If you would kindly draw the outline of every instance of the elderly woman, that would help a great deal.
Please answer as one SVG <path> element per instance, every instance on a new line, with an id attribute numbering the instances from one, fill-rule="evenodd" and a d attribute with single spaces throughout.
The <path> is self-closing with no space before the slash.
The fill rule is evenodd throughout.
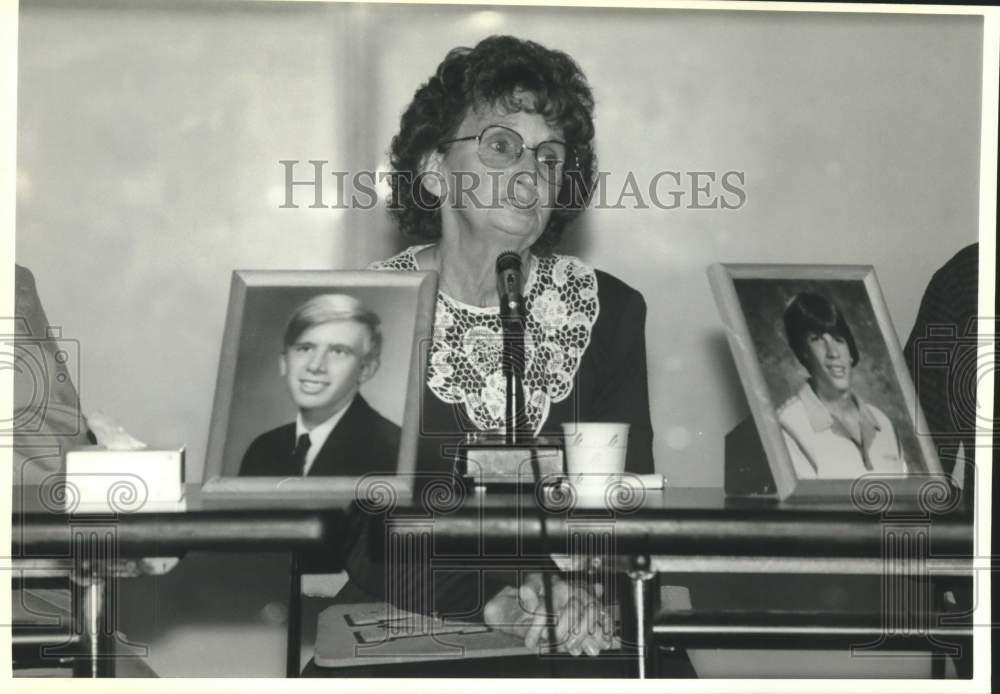
<path id="1" fill-rule="evenodd" d="M 402 271 L 435 270 L 440 279 L 426 387 L 422 402 L 419 471 L 450 473 L 454 458 L 446 453 L 473 431 L 496 431 L 503 427 L 505 395 L 498 338 L 501 334 L 495 263 L 502 251 L 518 253 L 524 269 L 525 339 L 524 395 L 527 425 L 535 434 L 561 433 L 561 423 L 577 421 L 622 421 L 630 423 L 626 470 L 635 473 L 653 472 L 652 443 L 646 376 L 644 299 L 635 289 L 575 257 L 552 253 L 565 227 L 585 210 L 596 182 L 592 93 L 583 74 L 571 57 L 532 42 L 499 35 L 448 53 L 430 80 L 417 91 L 392 142 L 392 210 L 403 233 L 422 242 L 370 267 Z M 470 571 L 433 577 L 434 608 L 440 613 L 469 614 L 479 610 L 488 623 L 521 635 L 530 648 L 543 638 L 544 596 L 547 584 L 558 618 L 559 649 L 574 654 L 596 654 L 611 644 L 611 622 L 599 605 L 600 585 L 590 589 L 555 578 L 544 582 L 539 573 L 500 575 Z M 422 579 L 397 566 L 387 568 L 403 586 L 397 595 L 420 592 L 411 587 Z M 372 587 L 381 578 L 357 561 L 352 580 Z"/>
<path id="2" fill-rule="evenodd" d="M 818 294 L 804 292 L 795 296 L 784 311 L 784 323 L 788 342 L 799 361 L 809 373 L 809 378 L 794 395 L 779 408 L 778 417 L 794 467 L 799 478 L 854 478 L 869 471 L 881 473 L 904 473 L 906 466 L 898 439 L 891 422 L 881 410 L 860 398 L 852 389 L 852 375 L 860 357 L 853 335 L 843 315 L 833 302 Z"/>
<path id="3" fill-rule="evenodd" d="M 636 473 L 653 472 L 644 336 L 645 304 L 640 294 L 614 277 L 593 268 L 577 258 L 551 252 L 569 223 L 585 210 L 596 181 L 592 93 L 579 67 L 565 54 L 510 37 L 490 37 L 471 49 L 453 49 L 406 109 L 390 150 L 394 167 L 392 209 L 404 234 L 423 242 L 371 267 L 375 269 L 437 270 L 440 281 L 421 430 L 435 435 L 500 429 L 504 421 L 504 391 L 497 337 L 501 332 L 494 262 L 502 251 L 516 251 L 525 270 L 526 344 L 525 394 L 528 425 L 535 433 L 558 433 L 564 421 L 625 421 L 631 423 L 626 469 Z M 420 463 L 445 469 L 452 463 L 441 455 L 440 441 L 426 436 Z"/>

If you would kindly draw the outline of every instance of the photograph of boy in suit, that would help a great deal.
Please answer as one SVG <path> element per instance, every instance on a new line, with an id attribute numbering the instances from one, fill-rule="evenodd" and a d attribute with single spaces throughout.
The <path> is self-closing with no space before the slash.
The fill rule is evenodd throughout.
<path id="1" fill-rule="evenodd" d="M 378 369 L 382 340 L 379 317 L 355 298 L 344 294 L 323 294 L 308 300 L 293 313 L 285 330 L 279 368 L 291 398 L 298 409 L 297 420 L 261 434 L 251 443 L 242 460 L 239 476 L 311 477 L 340 475 L 356 476 L 374 472 L 392 474 L 396 470 L 401 428 L 373 409 L 359 393 L 360 386 L 374 376 Z"/>

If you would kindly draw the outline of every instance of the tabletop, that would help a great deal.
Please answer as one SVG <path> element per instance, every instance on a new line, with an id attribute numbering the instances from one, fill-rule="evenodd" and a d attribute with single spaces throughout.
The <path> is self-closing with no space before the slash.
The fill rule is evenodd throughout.
<path id="1" fill-rule="evenodd" d="M 752 498 L 727 498 L 722 489 L 686 488 L 620 490 L 613 501 L 578 499 L 552 488 L 542 493 L 475 492 L 462 487 L 431 483 L 409 493 L 372 484 L 361 492 L 277 493 L 205 494 L 197 484 L 188 485 L 183 507 L 168 511 L 106 514 L 69 513 L 45 497 L 44 489 L 26 487 L 15 490 L 12 534 L 15 553 L 30 547 L 35 552 L 65 551 L 75 531 L 101 524 L 115 528 L 119 551 L 125 556 L 150 556 L 151 546 L 161 553 L 205 549 L 256 549 L 289 550 L 338 544 L 353 507 L 377 526 L 408 527 L 421 524 L 454 551 L 477 550 L 483 542 L 516 541 L 524 551 L 565 552 L 566 538 L 585 531 L 611 532 L 617 552 L 681 555 L 880 557 L 884 552 L 887 534 L 905 528 L 925 534 L 932 555 L 970 557 L 973 549 L 973 518 L 945 497 L 780 501 Z"/>
<path id="2" fill-rule="evenodd" d="M 68 554 L 75 537 L 82 533 L 113 533 L 119 557 L 166 556 L 196 550 L 240 550 L 283 551 L 338 546 L 354 496 L 347 493 L 312 497 L 299 494 L 249 493 L 235 495 L 203 493 L 200 484 L 186 485 L 183 502 L 171 510 L 107 513 L 68 511 L 52 497 L 50 491 L 40 487 L 15 488 L 12 521 L 12 544 L 15 557 Z"/>
<path id="3" fill-rule="evenodd" d="M 584 532 L 606 532 L 612 534 L 617 552 L 680 555 L 881 557 L 885 550 L 887 533 L 922 532 L 928 538 L 931 553 L 937 556 L 970 556 L 973 548 L 973 518 L 947 498 L 906 498 L 778 501 L 760 498 L 727 498 L 722 489 L 674 488 L 622 492 L 615 501 L 575 499 L 557 490 L 549 495 L 477 493 L 426 488 L 419 499 L 411 497 L 385 508 L 385 520 L 401 528 L 411 528 L 422 519 L 432 530 L 436 542 L 445 542 L 455 552 L 475 551 L 484 542 L 495 543 L 515 539 L 523 551 L 565 552 L 567 537 Z"/>

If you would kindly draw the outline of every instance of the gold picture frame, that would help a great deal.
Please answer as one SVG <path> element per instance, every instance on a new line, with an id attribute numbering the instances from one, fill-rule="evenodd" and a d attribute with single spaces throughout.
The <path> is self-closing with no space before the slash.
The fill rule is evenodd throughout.
<path id="1" fill-rule="evenodd" d="M 370 485 L 373 476 L 384 475 L 399 482 L 411 477 L 415 470 L 419 429 L 419 400 L 425 372 L 424 343 L 431 338 L 438 275 L 433 272 L 357 271 L 237 271 L 233 272 L 205 463 L 203 493 L 324 494 L 335 492 L 353 493 L 361 476 Z M 306 301 L 324 294 L 349 295 L 379 316 L 383 343 L 377 372 L 361 386 L 361 395 L 371 401 L 372 409 L 401 428 L 395 471 L 377 470 L 361 473 L 353 463 L 348 473 L 317 476 L 241 476 L 240 469 L 249 445 L 262 433 L 294 420 L 296 412 L 278 368 L 285 328 L 291 314 Z"/>
<path id="2" fill-rule="evenodd" d="M 858 265 L 749 264 L 716 263 L 708 268 L 708 275 L 730 347 L 751 412 L 753 427 L 747 421 L 730 435 L 738 439 L 742 455 L 754 457 L 757 437 L 773 482 L 749 491 L 781 498 L 816 498 L 845 499 L 857 494 L 857 482 L 879 479 L 898 494 L 916 493 L 930 478 L 939 478 L 944 474 L 918 402 L 903 353 L 873 267 Z M 816 467 L 814 475 L 803 475 L 794 438 L 779 419 L 779 409 L 790 405 L 805 386 L 790 374 L 806 372 L 788 342 L 783 325 L 783 313 L 793 298 L 806 292 L 828 298 L 853 332 L 859 359 L 847 372 L 856 401 L 871 406 L 864 411 L 877 413 L 880 434 L 888 421 L 904 463 L 902 474 L 867 470 L 868 461 L 852 475 L 840 469 Z"/>

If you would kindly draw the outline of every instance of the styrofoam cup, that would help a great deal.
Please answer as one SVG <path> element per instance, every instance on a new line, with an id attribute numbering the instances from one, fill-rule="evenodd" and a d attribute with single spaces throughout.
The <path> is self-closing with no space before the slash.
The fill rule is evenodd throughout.
<path id="1" fill-rule="evenodd" d="M 628 436 L 630 424 L 626 423 L 596 422 L 573 422 L 562 424 L 566 448 L 604 448 L 623 449 L 627 448 Z"/>
<path id="2" fill-rule="evenodd" d="M 629 423 L 563 423 L 567 474 L 570 482 L 578 493 L 603 495 L 608 486 L 618 480 L 625 469 Z"/>

